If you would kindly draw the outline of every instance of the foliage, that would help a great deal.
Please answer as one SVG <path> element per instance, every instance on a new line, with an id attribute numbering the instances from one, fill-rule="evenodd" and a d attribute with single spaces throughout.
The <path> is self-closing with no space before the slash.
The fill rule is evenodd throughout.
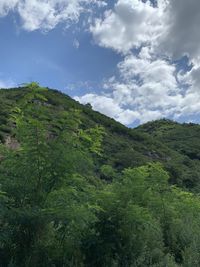
<path id="1" fill-rule="evenodd" d="M 166 120 L 151 123 L 132 130 L 94 111 L 90 107 L 81 105 L 58 92 L 42 88 L 36 83 L 30 83 L 20 89 L 0 90 L 0 123 L 0 136 L 2 141 L 0 148 L 0 266 L 5 267 L 63 267 L 147 267 L 181 267 L 200 266 L 200 210 L 199 187 L 199 163 L 193 142 L 189 148 L 187 136 L 193 134 L 195 142 L 197 142 L 199 125 L 181 125 Z M 188 131 L 181 133 L 188 126 Z"/>

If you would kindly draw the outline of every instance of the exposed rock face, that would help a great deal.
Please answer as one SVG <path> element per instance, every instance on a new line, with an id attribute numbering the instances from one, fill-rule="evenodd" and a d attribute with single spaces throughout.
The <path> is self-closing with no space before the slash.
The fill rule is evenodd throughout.
<path id="1" fill-rule="evenodd" d="M 9 148 L 15 150 L 19 148 L 20 146 L 19 142 L 14 138 L 10 136 L 7 136 L 5 140 L 5 145 Z"/>

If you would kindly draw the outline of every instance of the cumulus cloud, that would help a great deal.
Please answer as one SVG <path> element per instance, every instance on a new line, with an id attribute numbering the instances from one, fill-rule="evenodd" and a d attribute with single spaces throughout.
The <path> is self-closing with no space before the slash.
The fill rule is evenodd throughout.
<path id="1" fill-rule="evenodd" d="M 95 0 L 42 0 L 44 1 L 38 0 L 0 0 L 0 16 L 5 16 L 10 11 L 14 11 L 18 13 L 21 19 L 23 28 L 28 31 L 32 31 L 40 29 L 46 31 L 50 30 L 56 27 L 60 23 L 64 22 L 66 26 L 70 25 L 73 22 L 77 22 L 79 18 L 81 13 L 86 12 L 94 5 L 99 7 L 105 5 L 105 1 Z"/>
<path id="2" fill-rule="evenodd" d="M 128 109 L 123 109 L 118 102 L 113 99 L 112 96 L 105 95 L 91 94 L 86 94 L 86 95 L 79 97 L 75 97 L 75 99 L 83 104 L 85 104 L 89 103 L 92 105 L 93 109 L 102 113 L 119 121 L 124 124 L 130 124 L 134 121 L 136 120 L 139 115 L 139 113 Z"/>
<path id="3" fill-rule="evenodd" d="M 118 68 L 123 79 L 122 82 L 117 82 L 112 85 L 114 91 L 114 95 L 123 99 L 126 104 L 139 106 L 145 108 L 154 109 L 158 108 L 160 109 L 164 109 L 169 106 L 175 105 L 179 98 L 180 90 L 178 86 L 175 74 L 176 70 L 175 66 L 162 59 L 153 59 L 143 58 L 144 54 L 138 56 L 132 55 L 127 56 L 122 62 L 118 64 Z M 128 87 L 127 91 L 121 90 L 122 87 L 126 88 Z M 123 97 L 124 91 L 125 93 Z"/>
<path id="4" fill-rule="evenodd" d="M 139 113 L 138 118 L 141 122 L 162 117 L 168 117 L 177 118 L 184 116 L 200 113 L 200 50 L 199 42 L 200 42 L 199 28 L 200 22 L 200 0 L 183 0 L 179 1 L 175 0 L 159 0 L 155 1 L 129 0 L 118 0 L 112 10 L 107 10 L 102 17 L 96 19 L 90 30 L 97 44 L 104 47 L 113 49 L 124 56 L 124 60 L 118 64 L 119 77 L 112 77 L 105 87 L 110 89 L 110 93 L 115 101 L 124 110 L 128 109 Z M 176 61 L 186 55 L 192 65 L 192 69 L 189 71 L 183 66 Z M 132 49 L 138 49 L 139 53 Z"/>
<path id="5" fill-rule="evenodd" d="M 1 0 L 0 3 L 0 16 L 4 16 L 8 14 L 9 11 L 13 10 L 18 2 L 18 0 Z"/>
<path id="6" fill-rule="evenodd" d="M 176 78 L 176 67 L 163 59 L 153 59 L 149 52 L 148 48 L 146 48 L 141 50 L 139 55 L 130 54 L 124 58 L 124 60 L 118 64 L 119 78 L 113 76 L 105 85 L 105 91 L 108 96 L 90 94 L 77 98 L 80 102 L 85 103 L 90 102 L 95 109 L 120 121 L 125 124 L 130 124 L 139 119 L 141 123 L 146 121 L 172 115 L 177 108 L 177 103 L 181 103 L 182 99 L 182 93 L 178 86 L 178 82 Z"/>
<path id="7" fill-rule="evenodd" d="M 175 64 L 173 64 L 164 58 L 158 58 L 153 54 L 151 52 L 150 48 L 146 47 L 141 49 L 140 53 L 137 56 L 132 53 L 126 56 L 117 66 L 119 74 L 115 77 L 111 77 L 105 84 L 104 89 L 104 93 L 96 94 L 88 94 L 76 99 L 83 103 L 91 103 L 94 109 L 99 111 L 125 124 L 130 125 L 139 120 L 141 123 L 165 117 L 169 117 L 175 119 L 193 114 L 198 114 L 200 111 L 200 93 L 197 87 L 199 85 L 200 69 L 193 68 L 190 72 L 182 73 L 178 72 Z"/>
<path id="8" fill-rule="evenodd" d="M 109 10 L 105 12 L 104 17 L 96 20 L 94 25 L 90 27 L 90 31 L 91 31 L 93 35 L 95 40 L 99 45 L 107 47 L 112 48 L 120 52 L 126 53 L 134 47 L 138 47 L 144 43 L 151 42 L 158 38 L 163 28 L 163 23 L 162 18 L 164 7 L 163 2 L 160 1 L 158 7 L 154 7 L 149 0 L 145 3 L 139 0 L 118 0 L 114 7 L 114 10 Z"/>
<path id="9" fill-rule="evenodd" d="M 114 9 L 106 11 L 103 16 L 95 20 L 94 24 L 90 28 L 91 33 L 92 33 L 97 44 L 106 47 L 114 49 L 122 53 L 127 53 L 133 48 L 142 46 L 147 44 L 152 46 L 153 51 L 167 55 L 174 59 L 178 59 L 185 55 L 187 55 L 194 63 L 199 62 L 200 56 L 200 48 L 199 44 L 200 40 L 199 30 L 200 20 L 200 0 L 183 0 L 179 1 L 175 0 L 157 0 L 155 6 L 155 1 L 129 0 L 118 0 L 114 6 Z"/>

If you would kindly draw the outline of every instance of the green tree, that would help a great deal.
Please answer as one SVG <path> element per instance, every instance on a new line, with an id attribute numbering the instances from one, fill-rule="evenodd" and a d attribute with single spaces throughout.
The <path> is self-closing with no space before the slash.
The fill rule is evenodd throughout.
<path id="1" fill-rule="evenodd" d="M 62 115 L 62 129 L 52 137 L 48 126 L 39 120 L 41 108 L 36 106 L 35 117 L 32 116 L 31 111 L 38 103 L 34 103 L 30 106 L 24 102 L 21 107 L 15 109 L 12 117 L 12 121 L 16 126 L 15 135 L 20 145 L 16 150 L 8 149 L 5 145 L 1 145 L 1 162 L 0 166 L 1 202 L 2 211 L 1 216 L 1 233 L 0 253 L 3 267 L 12 264 L 19 266 L 82 266 L 83 258 L 80 249 L 81 240 L 96 220 L 95 214 L 98 207 L 95 203 L 95 186 L 90 178 L 93 166 L 92 161 L 92 153 L 99 153 L 102 130 L 95 129 L 89 132 L 85 132 L 79 128 L 80 118 L 79 112 L 74 111 L 72 116 L 65 112 Z M 32 94 L 26 99 L 29 103 Z"/>

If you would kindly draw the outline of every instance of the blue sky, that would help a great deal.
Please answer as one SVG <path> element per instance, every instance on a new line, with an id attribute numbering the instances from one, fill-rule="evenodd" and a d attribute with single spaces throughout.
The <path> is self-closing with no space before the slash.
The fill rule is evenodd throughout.
<path id="1" fill-rule="evenodd" d="M 196 0 L 187 1 L 167 0 L 148 1 L 136 0 L 112 0 L 108 1 L 92 0 L 0 0 L 0 32 L 1 36 L 0 49 L 0 87 L 11 87 L 27 82 L 36 81 L 45 86 L 58 89 L 73 97 L 82 103 L 91 103 L 93 108 L 129 126 L 135 126 L 140 123 L 165 117 L 183 122 L 194 122 L 199 123 L 200 103 L 200 50 L 199 45 L 200 2 Z"/>
<path id="2" fill-rule="evenodd" d="M 48 32 L 44 33 L 39 30 L 33 31 L 26 31 L 20 28 L 16 23 L 15 14 L 11 13 L 6 17 L 0 18 L 0 32 L 1 36 L 0 53 L 0 79 L 16 84 L 20 84 L 24 82 L 37 81 L 43 85 L 61 90 L 71 95 L 76 94 L 81 94 L 83 89 L 87 90 L 87 88 L 81 88 L 88 83 L 88 87 L 99 87 L 104 79 L 109 77 L 115 73 L 115 68 L 121 57 L 112 50 L 105 49 L 94 44 L 91 34 L 85 30 L 78 30 L 79 24 L 72 24 L 69 29 L 65 29 L 63 24 L 59 25 L 55 28 Z M 79 43 L 79 47 L 76 47 L 76 43 Z"/>

